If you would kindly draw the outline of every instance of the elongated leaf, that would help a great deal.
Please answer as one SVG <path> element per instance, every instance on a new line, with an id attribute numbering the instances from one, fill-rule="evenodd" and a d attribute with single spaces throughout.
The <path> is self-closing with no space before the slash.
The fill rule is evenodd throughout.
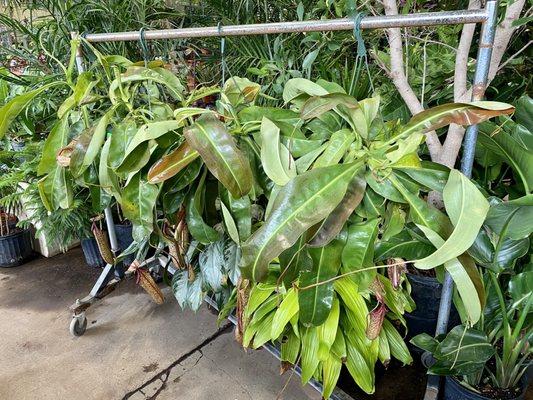
<path id="1" fill-rule="evenodd" d="M 297 362 L 300 351 L 300 338 L 291 330 L 288 334 L 286 339 L 281 344 L 281 360 L 288 362 L 291 364 L 295 364 Z"/>
<path id="2" fill-rule="evenodd" d="M 333 93 L 322 96 L 315 96 L 308 99 L 303 105 L 300 110 L 300 116 L 303 120 L 307 120 L 319 117 L 322 114 L 335 108 L 341 104 L 349 108 L 358 108 L 358 102 L 352 97 L 348 95 L 340 93 Z"/>
<path id="3" fill-rule="evenodd" d="M 278 339 L 285 327 L 289 322 L 292 317 L 298 312 L 298 293 L 292 288 L 287 291 L 287 293 L 276 311 L 273 321 L 271 329 L 271 339 L 274 340 Z"/>
<path id="4" fill-rule="evenodd" d="M 108 112 L 101 117 L 96 124 L 90 142 L 84 155 L 83 161 L 81 166 L 83 171 L 84 170 L 89 167 L 95 160 L 100 152 L 103 145 L 105 141 L 107 131 L 107 127 L 109 120 L 111 116 L 111 112 Z"/>
<path id="5" fill-rule="evenodd" d="M 134 121 L 130 119 L 126 119 L 113 127 L 110 139 L 109 152 L 107 163 L 115 171 L 122 163 L 125 157 L 127 148 L 130 142 L 136 133 L 137 131 L 137 127 Z"/>
<path id="6" fill-rule="evenodd" d="M 366 186 L 366 182 L 359 176 L 354 176 L 348 185 L 346 193 L 343 199 L 331 213 L 329 214 L 313 237 L 309 242 L 309 246 L 314 247 L 324 246 L 332 240 L 342 229 L 345 223 L 353 212 L 359 205 L 363 198 Z"/>
<path id="7" fill-rule="evenodd" d="M 280 129 L 271 121 L 264 117 L 261 123 L 261 161 L 264 170 L 268 177 L 276 184 L 283 187 L 292 178 L 296 175 L 296 168 L 294 162 L 288 150 L 284 145 L 280 143 Z"/>
<path id="8" fill-rule="evenodd" d="M 318 248 L 311 248 L 308 250 L 313 262 L 312 269 L 301 271 L 299 283 L 301 288 L 298 293 L 299 313 L 300 322 L 307 326 L 319 326 L 327 319 L 331 309 L 333 301 L 333 282 L 322 283 L 336 276 L 341 264 L 341 257 L 345 241 L 337 237 L 328 245 Z M 314 286 L 306 289 L 306 286 L 316 285 Z"/>
<path id="9" fill-rule="evenodd" d="M 224 264 L 223 246 L 224 242 L 221 240 L 211 243 L 200 253 L 198 263 L 204 279 L 205 281 L 215 292 L 221 289 L 223 280 L 222 268 Z"/>
<path id="10" fill-rule="evenodd" d="M 38 182 L 38 189 L 42 200 L 47 210 L 52 212 L 60 208 L 67 209 L 72 205 L 73 199 L 73 194 L 71 181 L 65 168 L 56 165 L 50 172 Z"/>
<path id="11" fill-rule="evenodd" d="M 337 164 L 342 158 L 355 138 L 353 132 L 347 129 L 342 129 L 332 134 L 327 146 L 325 150 L 319 158 L 315 161 L 314 168 L 318 168 L 331 165 Z"/>
<path id="12" fill-rule="evenodd" d="M 449 173 L 450 170 L 446 167 L 439 164 L 426 161 L 422 161 L 420 167 L 406 166 L 394 166 L 392 167 L 405 173 L 414 180 L 423 185 L 427 188 L 441 192 L 442 192 L 448 179 Z"/>
<path id="13" fill-rule="evenodd" d="M 443 192 L 444 203 L 449 216 L 455 228 L 445 243 L 429 256 L 416 262 L 415 267 L 422 269 L 429 269 L 435 267 L 455 258 L 465 252 L 474 242 L 489 209 L 489 204 L 483 195 L 470 180 L 457 170 L 451 170 L 449 179 Z"/>
<path id="14" fill-rule="evenodd" d="M 340 359 L 334 356 L 329 355 L 327 359 L 323 361 L 322 370 L 322 378 L 323 390 L 322 395 L 324 399 L 329 399 L 335 388 L 339 378 L 342 367 L 342 363 Z"/>
<path id="15" fill-rule="evenodd" d="M 134 224 L 133 235 L 135 241 L 140 242 L 148 236 L 153 231 L 153 213 L 159 190 L 157 186 L 149 184 L 141 178 L 141 174 L 137 173 L 130 180 L 123 191 L 121 201 L 121 206 L 124 216 Z"/>
<path id="16" fill-rule="evenodd" d="M 524 147 L 506 132 L 502 130 L 497 131 L 493 135 L 491 130 L 487 130 L 481 127 L 478 140 L 481 145 L 500 156 L 509 164 L 518 175 L 523 183 L 526 194 L 530 194 L 533 189 L 533 160 L 533 153 Z"/>
<path id="17" fill-rule="evenodd" d="M 359 224 L 354 224 L 349 226 L 348 231 L 348 238 L 342 254 L 342 269 L 343 273 L 354 271 L 373 266 L 373 259 L 375 243 L 377 236 L 380 219 L 372 219 Z M 369 270 L 353 275 L 353 279 L 357 282 L 364 288 L 371 282 L 376 273 L 376 270 Z"/>
<path id="18" fill-rule="evenodd" d="M 410 207 L 409 210 L 409 216 L 412 222 L 429 227 L 429 228 L 443 236 L 447 236 L 452 230 L 451 224 L 444 214 L 436 208 L 430 205 L 425 201 L 408 191 L 404 185 L 397 179 L 393 177 L 391 180 L 396 188 L 397 188 L 408 203 Z"/>
<path id="19" fill-rule="evenodd" d="M 312 377 L 319 363 L 318 354 L 318 347 L 319 347 L 317 331 L 316 327 L 302 329 L 301 338 L 302 347 L 301 354 L 301 369 L 302 367 L 301 380 L 302 384 L 306 384 Z"/>
<path id="20" fill-rule="evenodd" d="M 146 164 L 144 163 L 138 163 L 140 153 L 141 154 L 145 154 L 149 146 L 148 142 L 158 138 L 172 131 L 176 130 L 179 126 L 178 122 L 174 120 L 162 121 L 152 122 L 141 126 L 130 140 L 125 150 L 122 162 L 120 164 L 116 169 L 120 172 L 134 172 Z"/>
<path id="21" fill-rule="evenodd" d="M 386 335 L 390 347 L 391 355 L 400 361 L 405 365 L 407 364 L 411 364 L 413 360 L 405 343 L 403 339 L 396 329 L 386 317 L 383 323 L 383 329 Z"/>
<path id="22" fill-rule="evenodd" d="M 190 147 L 189 143 L 185 141 L 178 147 L 153 164 L 148 173 L 148 181 L 151 183 L 157 183 L 162 182 L 174 176 L 198 157 L 199 153 Z"/>
<path id="23" fill-rule="evenodd" d="M 479 320 L 481 313 L 482 301 L 477 291 L 475 286 L 466 270 L 456 257 L 445 262 L 444 261 L 444 266 L 455 282 L 457 289 L 462 300 L 470 322 L 474 324 Z M 419 227 L 424 233 L 436 248 L 443 247 L 444 241 L 438 234 L 426 227 L 420 225 Z M 474 270 L 477 271 L 474 264 Z M 481 280 L 479 277 L 478 279 L 479 283 Z"/>
<path id="24" fill-rule="evenodd" d="M 251 229 L 252 219 L 250 198 L 248 196 L 244 196 L 238 199 L 234 199 L 227 190 L 221 186 L 222 190 L 219 191 L 221 200 L 225 205 L 235 222 L 238 232 L 241 241 L 245 241 L 251 234 Z"/>
<path id="25" fill-rule="evenodd" d="M 332 305 L 331 310 L 326 320 L 323 324 L 318 327 L 319 349 L 318 357 L 322 361 L 326 361 L 329 357 L 331 348 L 336 338 L 339 325 L 340 308 L 340 304 L 338 298 L 334 296 Z"/>
<path id="26" fill-rule="evenodd" d="M 346 340 L 347 356 L 345 365 L 358 386 L 364 391 L 369 394 L 374 393 L 374 369 L 369 367 L 364 357 L 358 349 L 350 335 L 348 335 Z"/>
<path id="27" fill-rule="evenodd" d="M 480 101 L 469 103 L 451 103 L 438 106 L 432 108 L 421 112 L 412 117 L 410 121 L 404 126 L 401 134 L 406 135 L 415 132 L 428 132 L 448 125 L 452 123 L 460 125 L 470 125 L 477 124 L 491 118 L 498 116 L 512 113 L 515 109 L 511 105 L 504 103 L 485 101 Z"/>
<path id="28" fill-rule="evenodd" d="M 316 83 L 306 79 L 300 78 L 295 78 L 288 80 L 284 87 L 283 96 L 284 103 L 288 103 L 303 93 L 310 96 L 320 96 L 327 95 L 328 91 Z"/>
<path id="29" fill-rule="evenodd" d="M 382 261 L 391 258 L 402 258 L 410 261 L 423 258 L 429 255 L 434 251 L 434 247 L 417 239 L 412 238 L 409 234 L 403 233 L 391 238 L 387 241 L 380 241 L 376 244 L 374 257 L 376 261 Z"/>
<path id="30" fill-rule="evenodd" d="M 509 293 L 513 301 L 511 308 L 515 309 L 520 309 L 524 307 L 530 297 L 533 290 L 533 271 L 527 271 L 516 275 L 512 277 L 509 283 Z"/>
<path id="31" fill-rule="evenodd" d="M 122 191 L 118 182 L 118 178 L 112 169 L 108 165 L 109 151 L 111 143 L 111 138 L 108 138 L 104 144 L 100 155 L 99 166 L 99 182 L 102 189 L 109 194 L 115 197 L 115 198 L 121 204 L 122 195 Z"/>
<path id="32" fill-rule="evenodd" d="M 244 276 L 255 281 L 262 281 L 267 277 L 268 264 L 284 250 L 292 246 L 306 230 L 326 217 L 342 200 L 358 165 L 337 165 L 324 168 L 311 170 L 294 178 L 285 186 L 281 190 L 275 198 L 271 213 L 265 223 L 243 244 L 243 260 L 242 271 Z"/>
<path id="33" fill-rule="evenodd" d="M 43 175 L 53 170 L 57 166 L 56 160 L 57 152 L 62 148 L 66 146 L 68 141 L 68 119 L 64 118 L 56 122 L 52 128 L 44 144 L 42 152 L 42 157 L 39 163 L 37 170 L 38 175 Z"/>
<path id="34" fill-rule="evenodd" d="M 98 83 L 98 79 L 94 75 L 92 72 L 87 71 L 80 74 L 76 80 L 76 84 L 71 95 L 62 103 L 58 109 L 57 114 L 59 119 L 63 118 L 64 115 L 73 108 L 79 105 L 90 93 L 94 86 Z"/>
<path id="35" fill-rule="evenodd" d="M 195 192 L 190 194 L 187 202 L 186 213 L 186 219 L 189 230 L 192 236 L 199 242 L 205 244 L 216 241 L 220 238 L 220 234 L 210 226 L 206 224 L 202 216 L 204 207 L 203 203 L 203 199 L 205 188 L 206 171 L 205 170 L 199 182 Z"/>
<path id="36" fill-rule="evenodd" d="M 65 83 L 60 81 L 50 83 L 28 92 L 15 97 L 5 104 L 0 109 L 0 139 L 4 137 L 10 125 L 15 119 L 30 103 L 34 98 L 42 93 L 49 88 L 63 84 Z"/>
<path id="37" fill-rule="evenodd" d="M 191 146 L 199 153 L 212 174 L 229 190 L 233 197 L 238 198 L 248 193 L 252 186 L 252 172 L 249 163 L 237 147 L 234 140 L 225 127 L 218 119 L 211 115 L 203 115 L 198 119 L 194 125 L 184 130 L 184 135 Z"/>

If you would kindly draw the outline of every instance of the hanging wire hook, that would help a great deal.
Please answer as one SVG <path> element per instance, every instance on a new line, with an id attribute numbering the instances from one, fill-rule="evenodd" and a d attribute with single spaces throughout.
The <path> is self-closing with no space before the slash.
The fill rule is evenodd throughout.
<path id="1" fill-rule="evenodd" d="M 357 42 L 357 51 L 356 68 L 360 68 L 360 62 L 364 59 L 365 67 L 368 76 L 369 82 L 372 92 L 376 91 L 375 90 L 369 68 L 367 53 L 367 50 L 362 36 L 361 21 L 365 17 L 365 13 L 361 12 L 357 12 L 351 15 L 354 23 L 353 32 L 355 38 Z M 359 78 L 359 70 L 357 73 L 357 81 Z"/>
<path id="2" fill-rule="evenodd" d="M 222 34 L 222 24 L 220 21 L 217 26 L 218 32 L 218 34 L 221 38 L 220 46 L 221 58 L 222 74 L 222 78 L 221 87 L 223 87 L 225 82 L 226 69 L 225 54 L 225 38 Z"/>
<path id="3" fill-rule="evenodd" d="M 145 36 L 145 27 L 141 27 L 139 31 L 139 40 L 141 49 L 143 54 L 143 58 L 145 66 L 146 68 L 148 65 L 148 60 L 149 52 Z"/>

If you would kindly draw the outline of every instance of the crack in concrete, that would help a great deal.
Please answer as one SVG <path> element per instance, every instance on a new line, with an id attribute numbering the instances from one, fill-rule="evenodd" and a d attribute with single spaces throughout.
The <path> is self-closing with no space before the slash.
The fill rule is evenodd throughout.
<path id="1" fill-rule="evenodd" d="M 228 332 L 233 327 L 232 323 L 229 322 L 223 326 L 197 346 L 181 356 L 167 367 L 142 384 L 137 388 L 125 394 L 122 400 L 126 400 L 130 398 L 135 394 L 139 392 L 147 396 L 142 390 L 149 385 L 158 380 L 161 380 L 161 385 L 153 395 L 147 398 L 147 400 L 155 400 L 160 393 L 165 389 L 167 381 L 173 368 L 180 364 L 195 353 L 200 352 L 201 358 L 203 355 L 201 349 L 215 340 L 220 336 Z M 195 366 L 198 362 L 198 359 L 195 364 Z"/>

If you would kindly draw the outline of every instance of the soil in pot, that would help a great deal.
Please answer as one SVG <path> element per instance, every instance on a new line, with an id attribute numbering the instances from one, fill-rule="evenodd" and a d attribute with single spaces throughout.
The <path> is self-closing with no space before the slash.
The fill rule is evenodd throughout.
<path id="1" fill-rule="evenodd" d="M 33 251 L 31 231 L 28 229 L 14 228 L 9 235 L 4 236 L 0 236 L 0 267 L 8 268 L 18 266 L 31 259 L 33 255 Z"/>
<path id="2" fill-rule="evenodd" d="M 99 268 L 103 268 L 106 264 L 101 255 L 96 240 L 93 238 L 86 238 L 81 240 L 81 245 L 86 262 L 90 267 Z"/>
<path id="3" fill-rule="evenodd" d="M 446 376 L 445 379 L 443 400 L 462 400 L 466 399 L 473 400 L 522 400 L 533 397 L 531 395 L 527 397 L 527 384 L 526 379 L 523 378 L 520 382 L 519 387 L 511 389 L 504 389 L 494 388 L 489 385 L 483 385 L 477 388 L 480 393 L 473 392 L 464 386 L 460 384 L 456 378 L 450 376 Z"/>

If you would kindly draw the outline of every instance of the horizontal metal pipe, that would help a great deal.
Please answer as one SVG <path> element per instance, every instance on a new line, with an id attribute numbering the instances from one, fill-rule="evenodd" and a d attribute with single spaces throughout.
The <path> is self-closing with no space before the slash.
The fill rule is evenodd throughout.
<path id="1" fill-rule="evenodd" d="M 195 27 L 178 29 L 150 30 L 144 32 L 144 38 L 148 40 L 207 37 L 255 35 L 306 32 L 353 30 L 354 24 L 352 19 L 345 18 L 341 19 L 282 22 L 258 24 L 218 26 L 206 27 Z M 361 29 L 368 29 L 425 26 L 476 23 L 484 22 L 487 18 L 487 12 L 483 9 L 473 10 L 448 11 L 386 16 L 374 16 L 364 17 L 361 21 Z M 140 39 L 140 31 L 130 31 L 117 33 L 98 33 L 85 35 L 85 39 L 90 42 L 101 42 L 132 41 Z"/>

